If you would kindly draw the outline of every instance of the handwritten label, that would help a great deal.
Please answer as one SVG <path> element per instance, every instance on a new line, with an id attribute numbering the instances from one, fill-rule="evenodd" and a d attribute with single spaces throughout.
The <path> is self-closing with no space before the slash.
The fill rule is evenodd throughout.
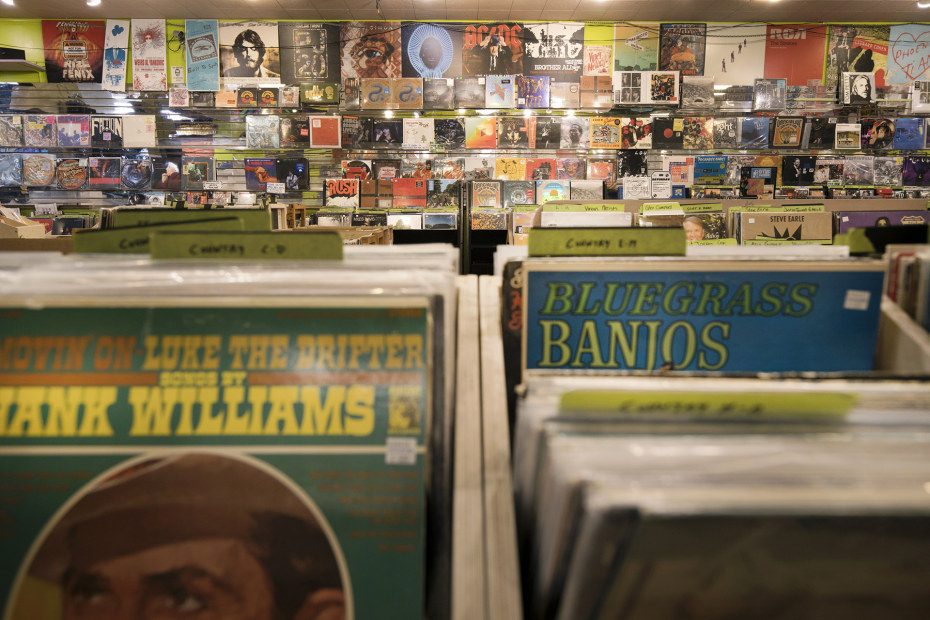
<path id="1" fill-rule="evenodd" d="M 266 184 L 266 189 L 267 193 L 282 194 L 286 193 L 285 184 L 278 182 L 270 182 Z"/>
<path id="2" fill-rule="evenodd" d="M 203 184 L 203 190 L 221 190 L 223 187 L 223 183 L 220 181 L 204 181 Z"/>
<path id="3" fill-rule="evenodd" d="M 267 232 L 211 232 L 191 233 L 167 231 L 159 231 L 151 239 L 151 253 L 153 258 L 160 259 L 192 258 L 201 259 L 218 259 L 239 258 L 264 260 L 273 259 L 284 259 L 341 260 L 343 256 L 343 238 L 335 231 Z"/>
<path id="4" fill-rule="evenodd" d="M 575 228 L 569 229 L 547 228 L 534 228 L 529 230 L 528 252 L 530 256 L 621 256 L 654 255 L 679 256 L 686 254 L 686 235 L 683 228 L 634 229 L 630 228 Z"/>

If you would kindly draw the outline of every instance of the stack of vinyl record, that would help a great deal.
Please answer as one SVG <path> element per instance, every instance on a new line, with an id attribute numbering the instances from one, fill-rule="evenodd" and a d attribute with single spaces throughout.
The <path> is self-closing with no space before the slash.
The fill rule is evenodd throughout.
<path id="1" fill-rule="evenodd" d="M 927 482 L 930 478 L 930 386 L 926 382 L 849 380 L 599 377 L 579 378 L 530 377 L 518 406 L 514 454 L 514 479 L 529 617 L 566 619 L 621 618 L 659 620 L 667 618 L 925 618 L 930 612 L 930 495 Z"/>

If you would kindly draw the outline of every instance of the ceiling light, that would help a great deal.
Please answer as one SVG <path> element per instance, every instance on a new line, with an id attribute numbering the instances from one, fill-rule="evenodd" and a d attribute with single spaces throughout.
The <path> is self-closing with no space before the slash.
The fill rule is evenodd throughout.
<path id="1" fill-rule="evenodd" d="M 86 5 L 92 7 L 98 6 L 101 4 L 102 0 L 87 0 Z"/>
<path id="2" fill-rule="evenodd" d="M 2 0 L 3 4 L 10 6 L 15 6 L 14 1 L 15 0 Z"/>
<path id="3" fill-rule="evenodd" d="M 930 2 L 921 2 L 918 0 L 916 4 L 918 8 L 923 9 L 930 8 Z"/>

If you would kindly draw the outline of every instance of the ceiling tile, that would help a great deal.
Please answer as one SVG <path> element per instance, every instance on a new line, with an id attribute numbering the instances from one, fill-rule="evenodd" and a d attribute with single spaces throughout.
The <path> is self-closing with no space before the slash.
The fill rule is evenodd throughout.
<path id="1" fill-rule="evenodd" d="M 511 10 L 511 15 L 509 19 L 512 21 L 525 21 L 538 20 L 541 18 L 542 10 L 541 8 L 532 9 L 528 8 L 517 10 Z"/>
<path id="2" fill-rule="evenodd" d="M 472 8 L 447 8 L 447 13 L 448 19 L 467 21 L 472 21 L 477 20 L 478 14 L 478 9 L 474 7 Z"/>

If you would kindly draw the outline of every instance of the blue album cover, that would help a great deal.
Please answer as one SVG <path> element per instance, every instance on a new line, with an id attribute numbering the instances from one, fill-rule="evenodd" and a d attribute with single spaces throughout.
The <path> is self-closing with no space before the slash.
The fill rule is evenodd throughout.
<path id="1" fill-rule="evenodd" d="M 246 186 L 249 191 L 265 191 L 269 182 L 273 183 L 278 182 L 276 167 L 276 160 L 272 158 L 245 158 L 244 165 L 246 181 Z"/>
<path id="2" fill-rule="evenodd" d="M 738 144 L 739 148 L 752 149 L 764 149 L 768 146 L 769 134 L 769 125 L 770 119 L 766 117 L 740 117 L 740 131 Z"/>
<path id="3" fill-rule="evenodd" d="M 694 160 L 694 176 L 693 183 L 698 185 L 707 184 L 723 184 L 725 176 L 727 161 L 727 156 L 696 156 Z"/>
<path id="4" fill-rule="evenodd" d="M 544 204 L 547 202 L 555 200 L 565 200 L 569 198 L 570 192 L 570 186 L 569 181 L 547 180 L 536 182 L 536 192 L 537 204 Z"/>
<path id="5" fill-rule="evenodd" d="M 525 109 L 543 109 L 549 107 L 549 88 L 550 78 L 547 76 L 530 76 L 518 75 L 516 78 L 516 103 L 518 108 Z"/>
<path id="6" fill-rule="evenodd" d="M 662 369 L 707 372 L 823 372 L 870 371 L 873 367 L 883 282 L 882 264 L 825 266 L 767 262 L 740 270 L 738 262 L 717 262 L 692 265 L 683 260 L 671 262 L 658 272 L 647 263 L 628 261 L 611 265 L 599 262 L 573 264 L 570 271 L 525 264 L 524 362 L 527 369 L 620 371 Z"/>
<path id="7" fill-rule="evenodd" d="M 189 91 L 220 91 L 219 72 L 218 20 L 205 20 L 185 20 L 185 27 L 186 33 L 185 38 L 187 77 L 187 87 Z"/>
<path id="8" fill-rule="evenodd" d="M 896 150 L 915 150 L 924 148 L 925 124 L 925 118 L 898 118 L 896 124 L 893 142 L 893 148 Z"/>
<path id="9" fill-rule="evenodd" d="M 445 77 L 456 77 L 462 75 L 462 62 L 461 53 L 463 45 L 461 28 L 450 24 L 446 28 L 443 24 L 412 22 L 402 22 L 401 31 L 403 51 L 402 58 L 402 77 L 440 78 Z"/>

